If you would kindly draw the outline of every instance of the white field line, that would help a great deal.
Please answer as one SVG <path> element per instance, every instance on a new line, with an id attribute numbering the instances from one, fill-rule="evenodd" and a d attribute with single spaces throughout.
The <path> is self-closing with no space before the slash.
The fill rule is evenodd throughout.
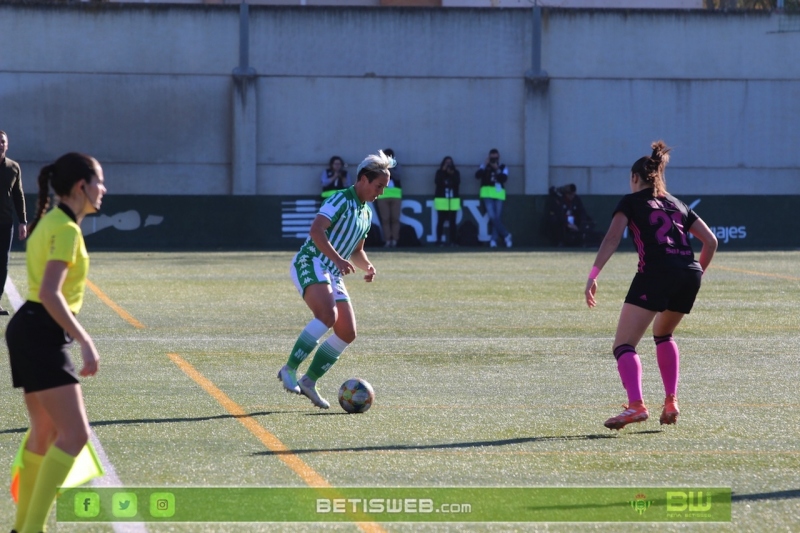
<path id="1" fill-rule="evenodd" d="M 401 336 L 393 337 L 381 336 L 380 340 L 381 344 L 396 344 L 443 342 L 481 341 L 494 343 L 528 341 L 577 341 L 594 342 L 599 341 L 611 343 L 614 337 L 566 337 L 515 336 L 503 337 L 486 337 L 476 336 L 442 337 L 435 336 L 425 337 L 407 337 Z M 296 336 L 252 334 L 233 337 L 213 336 L 205 336 L 201 335 L 180 337 L 174 336 L 165 337 L 139 336 L 130 337 L 124 336 L 92 336 L 96 340 L 114 340 L 124 342 L 148 342 L 161 343 L 173 345 L 177 342 L 198 343 L 233 342 L 240 343 L 244 340 L 267 340 L 273 344 L 281 341 L 292 342 L 296 341 Z M 767 337 L 724 337 L 725 342 L 766 342 L 778 340 L 797 340 L 797 335 L 785 333 Z M 677 336 L 680 342 L 719 342 L 722 337 L 687 337 Z M 358 342 L 364 343 L 373 341 L 365 339 Z"/>
<path id="2" fill-rule="evenodd" d="M 113 465 L 106 454 L 104 449 L 94 431 L 92 430 L 90 436 L 91 441 L 103 466 L 105 473 L 103 477 L 96 478 L 91 481 L 91 485 L 95 487 L 124 487 Z M 145 524 L 140 522 L 132 522 L 128 523 L 112 523 L 113 528 L 116 533 L 145 533 L 148 531 Z"/>
<path id="3" fill-rule="evenodd" d="M 90 438 L 92 443 L 95 448 L 102 465 L 105 472 L 104 476 L 91 481 L 91 486 L 102 487 L 122 487 L 124 486 L 117 474 L 116 470 L 108 458 L 95 432 L 91 430 Z M 18 310 L 24 302 L 9 275 L 6 280 L 4 290 L 14 310 Z M 132 522 L 130 523 L 112 523 L 113 528 L 116 533 L 146 533 L 147 529 L 144 523 Z"/>

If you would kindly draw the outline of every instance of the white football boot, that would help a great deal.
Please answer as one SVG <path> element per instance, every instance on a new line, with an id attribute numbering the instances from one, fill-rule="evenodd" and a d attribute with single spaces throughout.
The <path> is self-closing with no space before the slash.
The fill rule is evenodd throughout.
<path id="1" fill-rule="evenodd" d="M 329 402 L 327 401 L 319 395 L 316 389 L 316 382 L 311 380 L 308 376 L 304 375 L 298 382 L 299 388 L 302 394 L 309 398 L 314 405 L 323 409 L 328 409 L 330 406 Z"/>
<path id="2" fill-rule="evenodd" d="M 298 394 L 302 394 L 297 381 L 296 374 L 296 370 L 284 365 L 279 371 L 277 376 L 286 391 Z"/>

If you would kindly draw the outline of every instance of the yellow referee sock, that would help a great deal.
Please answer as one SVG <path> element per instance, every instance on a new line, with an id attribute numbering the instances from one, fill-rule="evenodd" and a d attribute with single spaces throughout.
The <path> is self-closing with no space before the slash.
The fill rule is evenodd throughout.
<path id="1" fill-rule="evenodd" d="M 24 525 L 18 533 L 36 533 L 43 532 L 52 505 L 55 499 L 58 487 L 64 482 L 75 461 L 75 457 L 70 455 L 53 445 L 48 450 L 43 459 L 30 500 L 27 514 Z"/>
<path id="2" fill-rule="evenodd" d="M 32 492 L 35 485 L 39 470 L 44 456 L 24 449 L 23 454 L 23 461 L 24 467 L 20 469 L 19 474 L 18 499 L 15 522 L 13 528 L 16 531 L 20 531 L 24 524 Z"/>

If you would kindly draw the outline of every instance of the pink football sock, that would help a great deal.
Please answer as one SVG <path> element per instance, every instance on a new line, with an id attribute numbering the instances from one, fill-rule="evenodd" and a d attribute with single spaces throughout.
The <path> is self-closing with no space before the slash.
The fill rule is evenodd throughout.
<path id="1" fill-rule="evenodd" d="M 657 360 L 661 375 L 666 395 L 676 395 L 679 377 L 679 367 L 680 357 L 678 347 L 671 334 L 665 336 L 655 337 Z"/>
<path id="2" fill-rule="evenodd" d="M 626 390 L 629 404 L 633 402 L 642 401 L 642 393 L 641 376 L 642 372 L 640 359 L 633 346 L 625 344 L 615 347 L 614 354 L 617 359 L 617 365 L 623 386 Z"/>

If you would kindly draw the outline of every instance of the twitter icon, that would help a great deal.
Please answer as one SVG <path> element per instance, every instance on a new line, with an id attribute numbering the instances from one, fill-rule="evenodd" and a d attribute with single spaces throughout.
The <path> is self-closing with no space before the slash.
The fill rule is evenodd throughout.
<path id="1" fill-rule="evenodd" d="M 137 503 L 137 497 L 135 493 L 125 492 L 119 492 L 112 495 L 112 513 L 114 517 L 127 518 L 136 517 L 138 508 Z"/>

